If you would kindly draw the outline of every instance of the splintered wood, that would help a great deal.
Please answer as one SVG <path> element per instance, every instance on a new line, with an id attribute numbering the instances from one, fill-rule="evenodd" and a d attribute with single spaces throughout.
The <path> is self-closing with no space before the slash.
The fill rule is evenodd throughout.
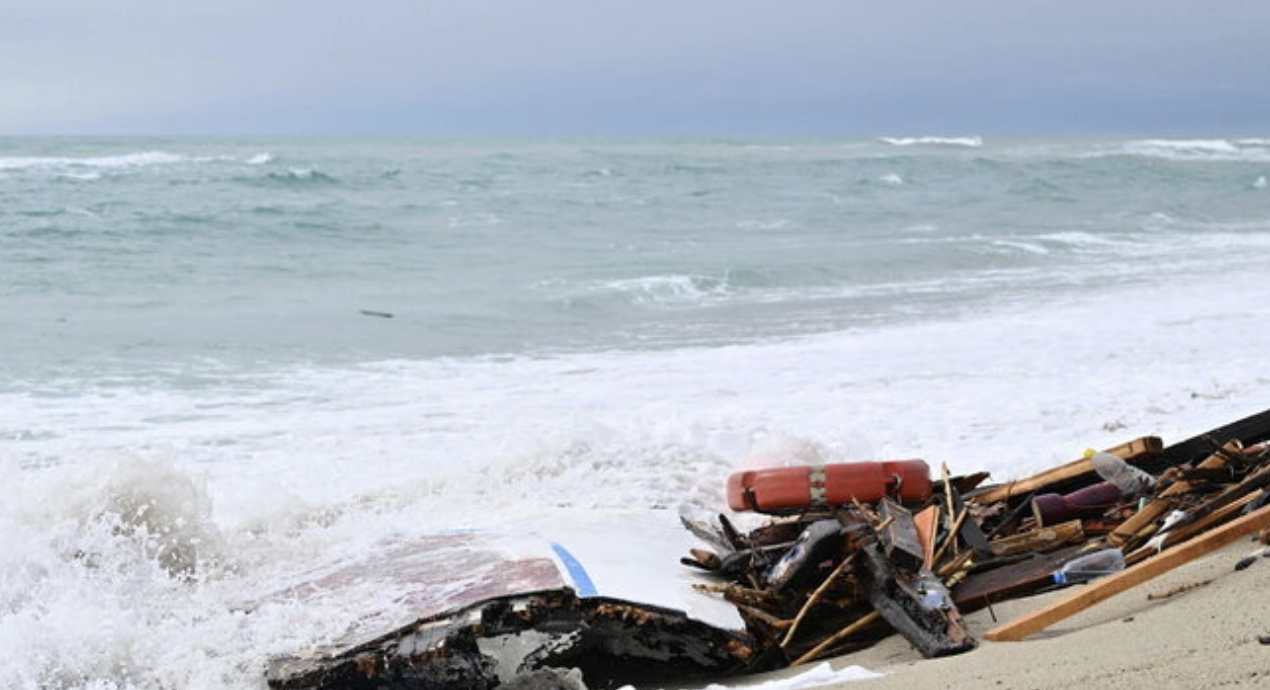
<path id="1" fill-rule="evenodd" d="M 736 604 L 758 649 L 755 669 L 794 665 L 858 649 L 898 631 L 926 658 L 961 653 L 976 647 L 960 613 L 1049 589 L 1098 578 L 1068 598 L 987 633 L 987 640 L 1017 640 L 1233 540 L 1259 534 L 1270 542 L 1270 410 L 1169 446 L 1154 437 L 1137 438 L 1107 451 L 1153 476 L 1126 493 L 1096 473 L 1117 460 L 1101 456 L 1099 470 L 1089 458 L 1076 460 L 1021 480 L 976 488 L 986 473 L 953 477 L 945 465 L 924 500 L 899 501 L 898 490 L 875 503 L 832 505 L 811 502 L 804 512 L 788 511 L 745 535 L 722 515 L 718 525 L 689 525 L 712 549 L 694 549 L 684 563 L 719 576 L 721 583 L 707 588 Z M 1089 551 L 1121 549 L 1129 566 L 1120 572 L 1080 573 L 1057 585 L 1054 573 Z M 1079 504 L 1090 488 L 1101 485 L 1096 495 L 1119 497 L 1107 504 Z M 1031 505 L 1039 497 L 1046 503 L 1046 525 L 1037 524 L 1041 509 Z"/>

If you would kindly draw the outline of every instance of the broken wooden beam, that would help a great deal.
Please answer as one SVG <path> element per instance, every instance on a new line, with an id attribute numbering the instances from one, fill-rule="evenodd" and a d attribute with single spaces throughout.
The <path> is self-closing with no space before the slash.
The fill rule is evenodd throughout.
<path id="1" fill-rule="evenodd" d="M 1051 526 L 1041 527 L 1035 530 L 1021 533 L 991 542 L 991 554 L 996 557 L 1007 556 L 1034 551 L 1039 552 L 1052 551 L 1066 544 L 1084 541 L 1085 537 L 1082 520 L 1077 519 Z"/>
<path id="2" fill-rule="evenodd" d="M 982 489 L 969 495 L 966 500 L 981 505 L 1007 500 L 1020 500 L 1029 494 L 1043 489 L 1048 492 L 1060 493 L 1079 486 L 1083 482 L 1091 482 L 1097 477 L 1091 460 L 1082 458 L 1026 478 Z M 1159 437 L 1146 436 L 1106 450 L 1106 452 L 1119 456 L 1131 464 L 1142 466 L 1146 463 L 1146 459 L 1162 450 L 1163 444 Z"/>
<path id="3" fill-rule="evenodd" d="M 878 530 L 878 539 L 887 558 L 898 567 L 915 571 L 924 565 L 924 551 L 913 516 L 907 509 L 887 497 L 879 503 L 879 514 L 887 523 L 886 528 Z"/>
<path id="4" fill-rule="evenodd" d="M 927 659 L 961 653 L 974 648 L 976 644 L 947 590 L 934 574 L 925 569 L 913 574 L 894 568 L 875 545 L 863 549 L 860 553 L 858 572 L 869 602 L 883 619 L 902 635 Z"/>

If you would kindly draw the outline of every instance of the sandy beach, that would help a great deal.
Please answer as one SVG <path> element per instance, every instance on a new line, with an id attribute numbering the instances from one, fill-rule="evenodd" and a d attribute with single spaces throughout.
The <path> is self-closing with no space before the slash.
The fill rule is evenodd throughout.
<path id="1" fill-rule="evenodd" d="M 996 625 L 987 609 L 968 615 L 966 619 L 981 645 L 975 651 L 954 657 L 926 661 L 900 635 L 891 636 L 872 648 L 831 660 L 835 669 L 855 664 L 886 675 L 878 679 L 839 684 L 843 690 L 870 690 L 944 688 L 986 688 L 1006 690 L 1039 690 L 1069 688 L 1109 688 L 1124 689 L 1262 687 L 1270 680 L 1270 645 L 1259 644 L 1258 635 L 1270 635 L 1270 609 L 1257 595 L 1270 589 L 1270 559 L 1261 559 L 1243 571 L 1234 571 L 1235 563 L 1258 548 L 1255 542 L 1243 540 L 1112 598 L 1019 643 L 983 642 L 983 634 Z M 1068 589 L 998 604 L 992 610 L 1000 622 L 1010 621 L 1072 591 Z M 1164 599 L 1147 599 L 1202 581 L 1212 581 Z M 786 670 L 779 675 L 794 675 L 796 670 Z"/>

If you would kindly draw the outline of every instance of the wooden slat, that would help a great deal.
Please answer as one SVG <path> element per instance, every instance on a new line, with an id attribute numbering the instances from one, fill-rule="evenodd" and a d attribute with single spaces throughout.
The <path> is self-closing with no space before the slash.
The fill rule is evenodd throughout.
<path id="1" fill-rule="evenodd" d="M 951 588 L 951 593 L 955 604 L 963 611 L 976 610 L 995 602 L 1028 594 L 1052 584 L 1051 574 L 1064 563 L 1079 554 L 1084 545 L 1075 545 L 1017 563 L 971 574 Z"/>
<path id="2" fill-rule="evenodd" d="M 1054 550 L 1065 544 L 1084 541 L 1085 536 L 1081 520 L 1077 519 L 1051 526 L 1044 527 L 997 540 L 991 543 L 991 552 L 993 556 L 1000 557 L 1035 551 L 1041 552 Z"/>
<path id="3" fill-rule="evenodd" d="M 1253 533 L 1270 526 L 1270 505 L 1132 567 L 1083 587 L 1066 597 L 1022 618 L 992 629 L 984 636 L 993 641 L 1015 641 L 1023 639 L 1132 587 L 1147 581 Z"/>
<path id="4" fill-rule="evenodd" d="M 1087 459 L 1079 459 L 1030 477 L 987 488 L 966 498 L 969 502 L 984 505 L 1014 498 L 1021 498 L 1032 492 L 1088 476 L 1092 479 L 1095 474 L 1091 460 Z M 1105 450 L 1130 462 L 1160 452 L 1163 446 L 1161 439 L 1153 436 L 1148 436 Z"/>
<path id="5" fill-rule="evenodd" d="M 916 570 L 922 567 L 924 560 L 924 551 L 913 516 L 908 510 L 889 498 L 884 498 L 879 505 L 879 514 L 888 524 L 887 528 L 878 530 L 879 540 L 886 556 L 896 566 L 910 570 Z"/>
<path id="6" fill-rule="evenodd" d="M 939 508 L 933 505 L 927 507 L 914 516 L 914 523 L 922 549 L 924 567 L 932 568 L 937 528 L 940 515 Z"/>

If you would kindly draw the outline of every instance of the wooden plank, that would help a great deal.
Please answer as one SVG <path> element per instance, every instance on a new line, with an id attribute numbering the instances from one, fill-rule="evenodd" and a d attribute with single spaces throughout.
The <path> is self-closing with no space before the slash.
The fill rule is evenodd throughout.
<path id="1" fill-rule="evenodd" d="M 1137 539 L 1142 534 L 1152 529 L 1156 520 L 1164 516 L 1176 506 L 1176 500 L 1167 498 L 1156 498 L 1118 526 L 1108 535 L 1108 541 L 1112 546 L 1122 547 L 1126 544 Z M 1127 548 L 1132 548 L 1132 544 Z"/>
<path id="2" fill-rule="evenodd" d="M 1030 477 L 987 488 L 968 496 L 967 500 L 975 504 L 984 505 L 1010 499 L 1022 499 L 1030 493 L 1043 489 L 1061 492 L 1069 482 L 1088 478 L 1091 482 L 1096 477 L 1091 460 L 1082 458 L 1037 474 Z M 1142 460 L 1161 451 L 1163 445 L 1160 437 L 1148 436 L 1105 450 L 1136 465 Z"/>
<path id="3" fill-rule="evenodd" d="M 954 602 L 961 610 L 968 611 L 976 610 L 989 604 L 1029 594 L 1052 584 L 1051 574 L 1064 563 L 1080 553 L 1084 545 L 1074 545 L 1048 554 L 1040 555 L 1025 561 L 969 575 L 950 589 Z"/>
<path id="4" fill-rule="evenodd" d="M 1066 597 L 1022 618 L 992 629 L 985 635 L 986 639 L 994 641 L 1015 641 L 1023 639 L 1111 597 L 1256 532 L 1270 526 L 1270 505 L 1132 567 L 1083 587 Z"/>
<path id="5" fill-rule="evenodd" d="M 1085 537 L 1082 521 L 1078 519 L 1010 536 L 991 543 L 991 552 L 993 556 L 1000 557 L 1035 551 L 1050 551 L 1068 543 L 1083 542 Z"/>
<path id="6" fill-rule="evenodd" d="M 922 549 L 923 559 L 923 565 L 928 568 L 932 568 L 936 539 L 936 535 L 940 512 L 937 506 L 932 505 L 927 507 L 914 516 L 914 523 Z"/>
<path id="7" fill-rule="evenodd" d="M 884 498 L 879 505 L 879 514 L 887 524 L 887 528 L 879 530 L 878 536 L 887 558 L 898 567 L 915 571 L 923 566 L 924 552 L 912 514 L 908 510 L 889 498 Z"/>

